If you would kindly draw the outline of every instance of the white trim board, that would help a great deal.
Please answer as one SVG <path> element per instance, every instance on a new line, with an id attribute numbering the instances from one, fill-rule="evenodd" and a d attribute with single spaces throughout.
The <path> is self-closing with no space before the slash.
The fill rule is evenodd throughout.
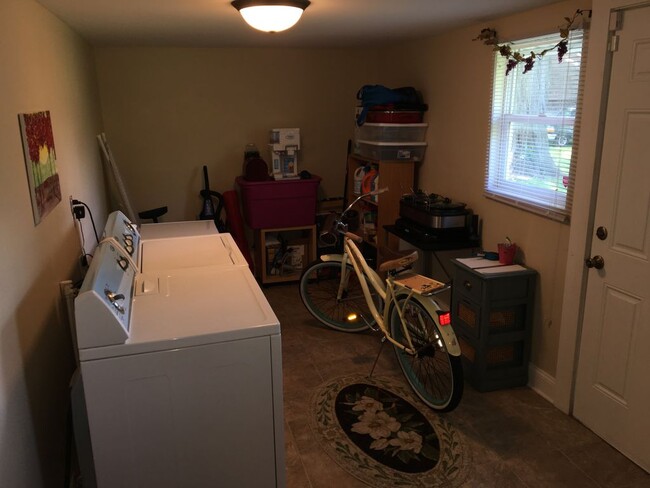
<path id="1" fill-rule="evenodd" d="M 528 388 L 530 388 L 549 402 L 555 405 L 555 401 L 556 379 L 548 373 L 532 363 L 529 363 Z"/>
<path id="2" fill-rule="evenodd" d="M 606 93 L 606 79 L 609 75 L 608 68 L 609 59 L 608 42 L 610 15 L 612 11 L 634 6 L 646 5 L 648 1 L 622 0 L 593 0 L 592 7 L 591 31 L 589 37 L 580 142 L 580 149 L 577 162 L 576 181 L 567 258 L 561 324 L 556 372 L 555 405 L 565 413 L 572 413 L 573 403 L 575 373 L 577 365 L 586 281 L 585 257 L 590 255 L 590 249 L 599 173 L 600 169 L 601 133 L 604 125 Z"/>

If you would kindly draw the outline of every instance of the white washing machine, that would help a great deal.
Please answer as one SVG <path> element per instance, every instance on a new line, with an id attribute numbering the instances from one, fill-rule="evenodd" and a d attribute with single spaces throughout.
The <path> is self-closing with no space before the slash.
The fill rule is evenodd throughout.
<path id="1" fill-rule="evenodd" d="M 199 220 L 195 221 L 186 221 L 142 224 L 138 227 L 142 240 L 147 240 L 174 237 L 188 237 L 202 235 L 211 235 L 219 233 L 213 220 Z"/>
<path id="2" fill-rule="evenodd" d="M 162 238 L 143 241 L 142 252 L 129 255 L 111 238 L 100 245 L 75 303 L 76 335 L 96 482 L 98 487 L 264 487 L 285 486 L 280 325 L 234 242 L 215 239 L 226 234 Z M 194 249 L 204 249 L 204 254 L 212 256 L 210 264 L 201 265 Z M 216 242 L 227 243 L 215 249 Z"/>
<path id="3" fill-rule="evenodd" d="M 249 266 L 231 235 L 227 233 L 219 234 L 212 221 L 194 221 L 153 224 L 147 224 L 139 228 L 134 224 L 119 210 L 109 214 L 102 236 L 102 241 L 110 241 L 121 248 L 139 272 L 163 269 L 176 269 L 212 266 L 219 267 L 232 265 L 239 266 Z M 154 230 L 158 226 L 165 226 L 160 230 Z"/>

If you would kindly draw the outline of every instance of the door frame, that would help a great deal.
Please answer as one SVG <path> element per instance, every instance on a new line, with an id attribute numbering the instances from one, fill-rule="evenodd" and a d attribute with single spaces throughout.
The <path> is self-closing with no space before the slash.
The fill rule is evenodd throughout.
<path id="1" fill-rule="evenodd" d="M 583 262 L 590 254 L 597 195 L 603 134 L 604 129 L 611 57 L 608 49 L 610 13 L 617 10 L 650 5 L 650 1 L 618 0 L 593 0 L 585 79 L 579 148 L 566 269 L 555 384 L 553 398 L 555 406 L 567 414 L 572 414 L 574 393 L 587 280 L 587 269 Z"/>

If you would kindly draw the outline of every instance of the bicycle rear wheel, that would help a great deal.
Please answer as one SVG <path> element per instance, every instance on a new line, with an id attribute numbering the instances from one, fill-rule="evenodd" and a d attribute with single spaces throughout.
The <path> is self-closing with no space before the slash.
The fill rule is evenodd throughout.
<path id="1" fill-rule="evenodd" d="M 394 339 L 403 344 L 408 344 L 396 306 L 402 307 L 405 323 L 417 354 L 411 355 L 402 350 L 398 346 L 394 346 L 398 361 L 406 378 L 415 392 L 427 405 L 436 410 L 444 412 L 453 410 L 459 404 L 463 390 L 463 371 L 460 357 L 453 356 L 448 353 L 444 340 L 438 329 L 439 325 L 422 304 L 416 299 L 410 298 L 405 306 L 406 298 L 400 298 L 392 310 L 390 320 L 391 333 Z"/>
<path id="2" fill-rule="evenodd" d="M 358 332 L 368 328 L 369 324 L 373 324 L 374 320 L 367 304 L 357 276 L 352 266 L 346 264 L 347 285 L 341 298 L 337 299 L 338 292 L 341 279 L 341 262 L 317 261 L 311 265 L 303 272 L 300 282 L 300 295 L 303 302 L 310 313 L 322 323 L 337 330 L 348 332 Z"/>

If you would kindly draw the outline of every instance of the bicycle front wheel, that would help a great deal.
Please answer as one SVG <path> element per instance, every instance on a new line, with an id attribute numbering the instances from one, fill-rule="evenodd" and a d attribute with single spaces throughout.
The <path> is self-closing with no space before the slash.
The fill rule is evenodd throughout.
<path id="1" fill-rule="evenodd" d="M 409 299 L 403 298 L 398 300 L 392 310 L 390 320 L 391 333 L 394 339 L 402 344 L 408 344 L 398 312 L 397 306 L 403 311 L 404 321 L 415 350 L 417 354 L 413 355 L 407 353 L 398 347 L 394 346 L 398 361 L 405 376 L 411 386 L 416 393 L 427 405 L 436 410 L 444 412 L 453 410 L 459 404 L 463 390 L 463 371 L 460 357 L 453 356 L 448 353 L 444 340 L 438 329 L 439 325 L 421 303 L 413 298 Z"/>
<path id="2" fill-rule="evenodd" d="M 345 270 L 345 274 L 342 278 L 341 262 L 329 262 L 318 261 L 309 266 L 303 273 L 300 282 L 300 295 L 303 302 L 310 313 L 322 323 L 337 330 L 348 332 L 357 332 L 367 329 L 369 325 L 375 323 L 366 301 L 359 280 L 352 266 L 347 264 Z M 340 298 L 336 298 L 343 278 L 346 284 Z"/>

